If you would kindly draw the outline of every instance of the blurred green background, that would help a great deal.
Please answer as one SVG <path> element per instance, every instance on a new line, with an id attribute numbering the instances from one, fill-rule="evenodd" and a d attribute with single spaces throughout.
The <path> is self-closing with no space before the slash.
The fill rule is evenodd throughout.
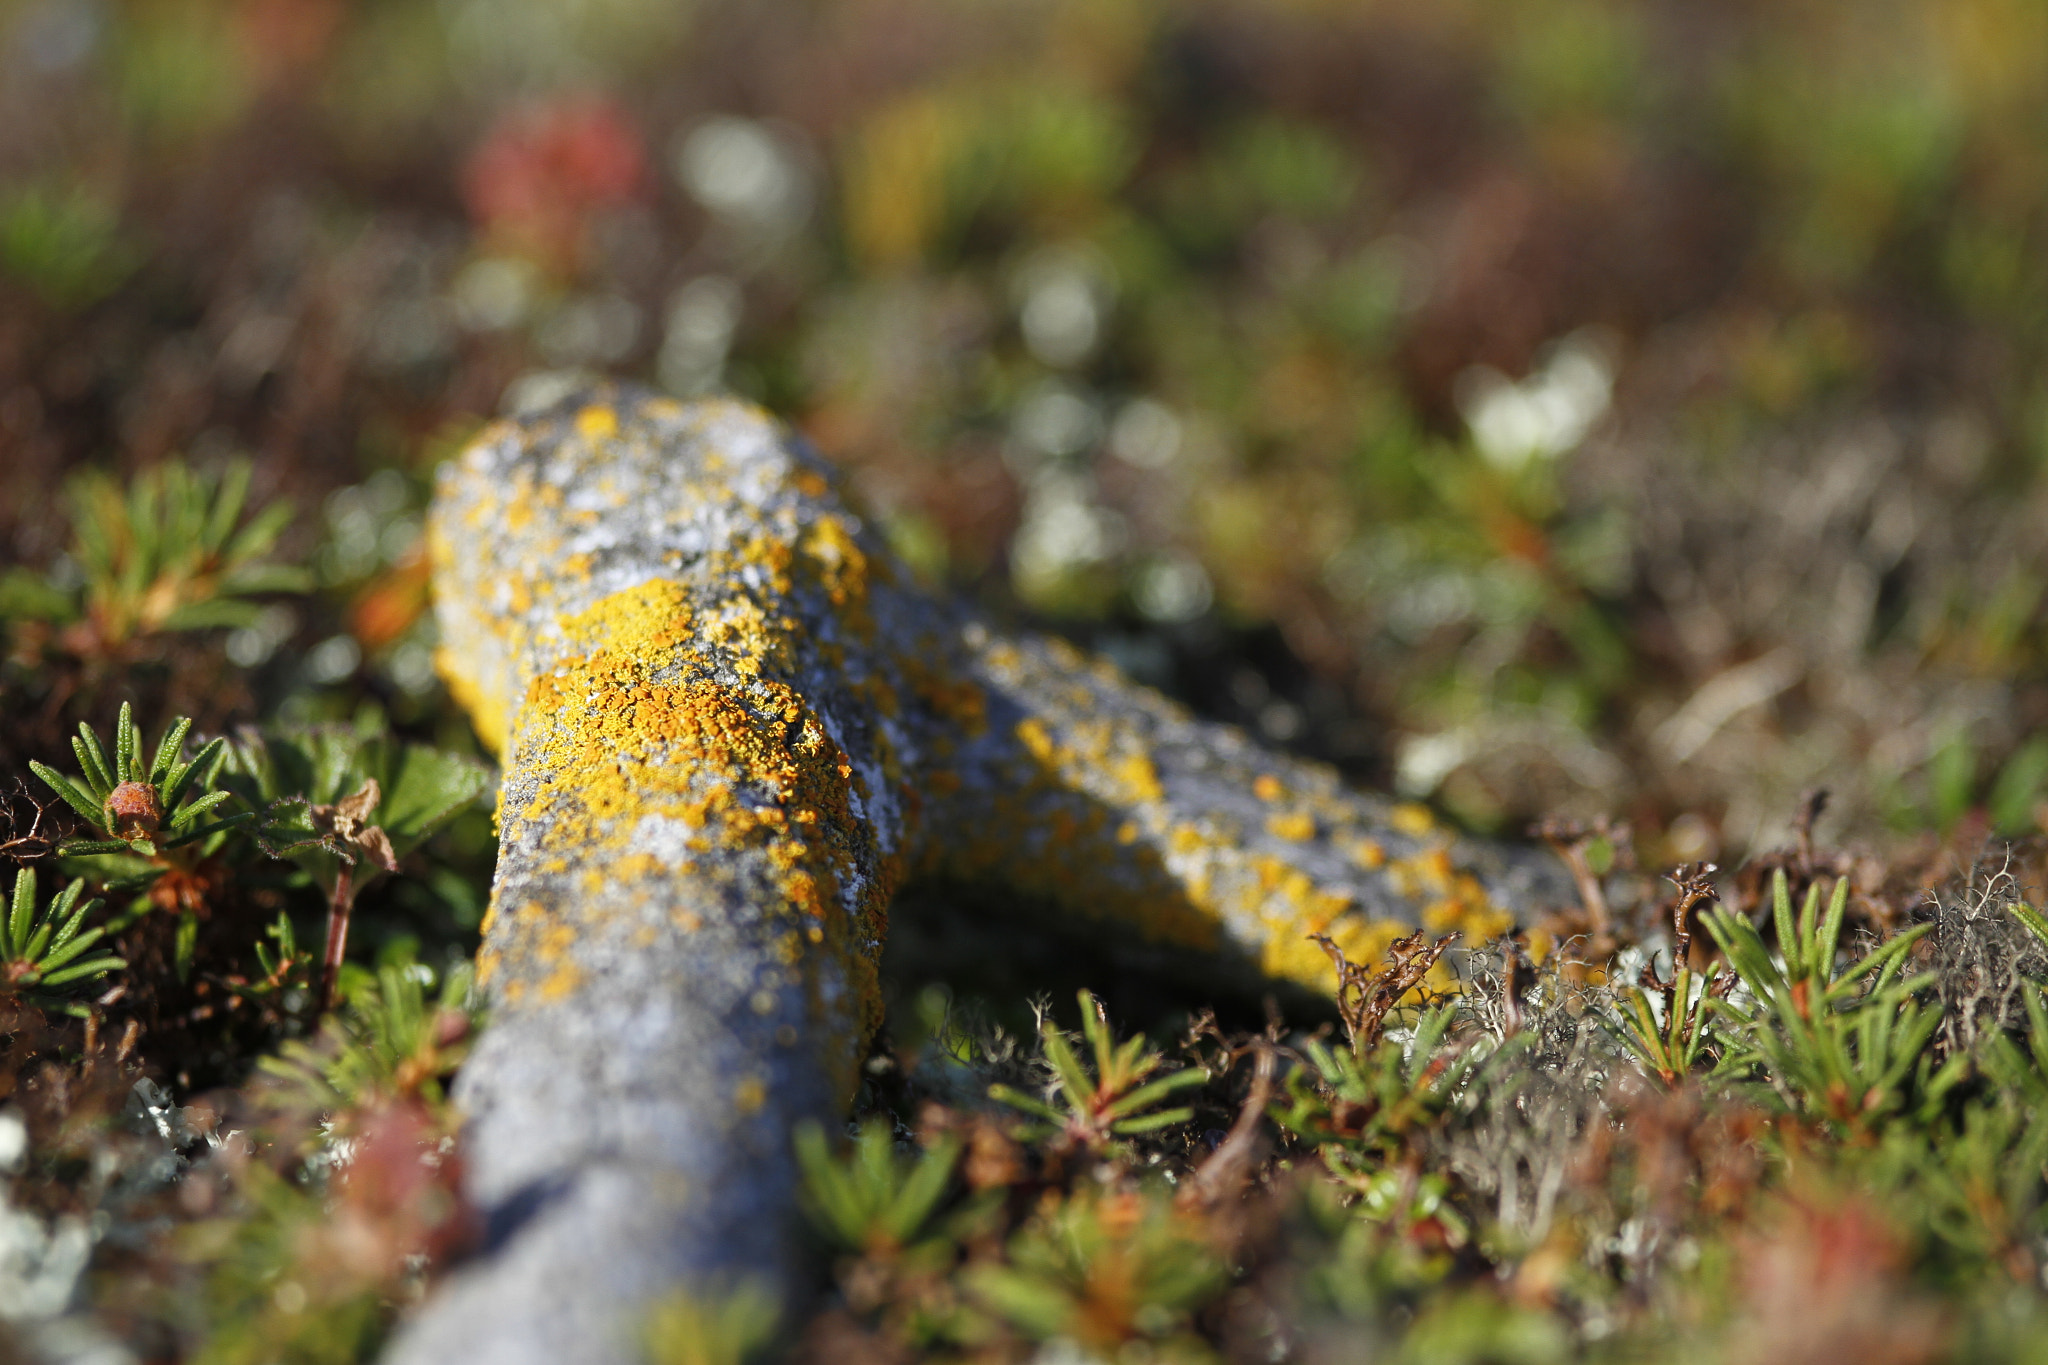
<path id="1" fill-rule="evenodd" d="M 1434 0 L 1191 0 L 9 0 L 0 7 L 0 559 L 65 572 L 53 492 L 73 469 L 255 456 L 259 494 L 299 505 L 298 543 L 339 608 L 279 606 L 224 647 L 265 688 L 318 712 L 374 701 L 414 727 L 454 726 L 432 678 L 416 520 L 431 463 L 499 404 L 542 400 L 575 371 L 634 375 L 682 395 L 728 388 L 768 403 L 849 468 L 868 509 L 912 564 L 1019 617 L 1064 628 L 1203 707 L 1492 829 L 1548 814 L 1629 816 L 1653 858 L 1732 857 L 1781 836 L 1807 786 L 1833 787 L 1841 830 L 2033 830 L 2048 756 L 2048 670 L 2040 633 L 2048 542 L 2048 8 L 2033 0 Z M 263 703 L 226 689 L 202 724 Z"/>

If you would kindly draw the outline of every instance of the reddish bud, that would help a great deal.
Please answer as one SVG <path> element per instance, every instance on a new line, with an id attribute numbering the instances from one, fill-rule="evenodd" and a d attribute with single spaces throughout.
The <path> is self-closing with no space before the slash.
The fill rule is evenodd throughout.
<path id="1" fill-rule="evenodd" d="M 127 839 L 147 838 L 160 828 L 164 812 L 156 790 L 151 784 L 130 781 L 119 784 L 107 797 L 104 806 L 108 827 L 118 838 Z"/>

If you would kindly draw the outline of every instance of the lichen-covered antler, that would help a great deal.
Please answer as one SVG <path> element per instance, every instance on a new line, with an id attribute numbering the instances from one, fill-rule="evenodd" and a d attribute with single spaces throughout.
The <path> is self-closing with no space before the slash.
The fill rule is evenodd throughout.
<path id="1" fill-rule="evenodd" d="M 408 1363 L 632 1361 L 644 1303 L 667 1287 L 787 1275 L 793 1250 L 791 1125 L 842 1112 L 879 1014 L 878 963 L 893 895 L 924 873 L 987 881 L 1259 974 L 1328 985 L 1321 933 L 1362 959 L 1415 924 L 1486 938 L 1535 896 L 1541 863 L 1440 834 L 1423 812 L 1345 790 L 1329 770 L 1261 750 L 1236 731 L 1203 722 L 1057 641 L 998 635 L 967 610 L 920 590 L 835 495 L 831 470 L 757 409 L 726 401 L 687 406 L 608 388 L 484 433 L 442 476 L 431 531 L 445 674 L 507 766 L 500 808 L 502 848 L 480 965 L 494 1017 L 461 1079 L 469 1192 L 486 1216 L 487 1244 L 400 1333 L 391 1358 Z"/>

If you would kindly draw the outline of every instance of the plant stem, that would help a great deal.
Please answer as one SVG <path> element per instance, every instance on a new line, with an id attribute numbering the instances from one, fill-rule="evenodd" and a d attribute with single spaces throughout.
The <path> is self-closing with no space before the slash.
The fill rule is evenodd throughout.
<path id="1" fill-rule="evenodd" d="M 354 895 L 352 863 L 344 860 L 340 864 L 331 898 L 316 1015 L 324 1015 L 333 1005 L 340 967 L 344 959 Z"/>

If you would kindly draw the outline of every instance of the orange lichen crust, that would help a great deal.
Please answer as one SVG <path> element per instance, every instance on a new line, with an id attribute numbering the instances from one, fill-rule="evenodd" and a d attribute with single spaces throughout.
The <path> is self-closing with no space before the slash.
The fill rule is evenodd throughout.
<path id="1" fill-rule="evenodd" d="M 755 409 L 602 389 L 485 432 L 443 475 L 430 530 L 443 675 L 507 766 L 499 807 L 502 848 L 480 963 L 496 1011 L 457 1092 L 475 1116 L 468 1138 L 471 1195 L 489 1212 L 559 1187 L 573 1212 L 543 1218 L 502 1265 L 561 1265 L 627 1234 L 666 1276 L 779 1264 L 791 1183 L 788 1125 L 845 1103 L 880 1013 L 877 971 L 889 903 L 909 875 L 978 879 L 1161 942 L 1205 951 L 1251 984 L 1278 976 L 1328 990 L 1324 934 L 1362 963 L 1418 924 L 1482 941 L 1545 896 L 1538 862 L 1455 839 L 1423 810 L 1348 791 L 1332 771 L 1260 749 L 1238 732 L 1203 722 L 1058 641 L 999 636 L 958 605 L 926 595 L 835 496 L 830 470 Z M 482 1267 L 465 1325 L 498 1338 L 531 1316 L 503 1271 Z M 601 1267 L 548 1295 L 613 1293 Z M 412 1340 L 454 1340 L 422 1326 Z"/>
<path id="2" fill-rule="evenodd" d="M 680 585 L 656 581 L 617 593 L 561 623 L 562 652 L 552 669 L 531 679 L 524 697 L 517 763 L 535 779 L 511 791 L 499 815 L 505 840 L 556 849 L 561 870 L 582 869 L 567 885 L 584 893 L 551 914 L 514 916 L 501 932 L 487 933 L 479 975 L 489 985 L 512 954 L 527 968 L 507 981 L 502 992 L 515 1005 L 531 987 L 552 1000 L 581 977 L 567 950 L 576 937 L 563 929 L 635 889 L 686 933 L 704 923 L 703 892 L 726 891 L 765 911 L 782 940 L 774 951 L 790 965 L 820 954 L 849 974 L 858 1033 L 878 1023 L 873 946 L 879 943 L 886 906 L 882 885 L 860 873 L 874 862 L 874 840 L 852 813 L 852 764 L 789 684 L 751 669 L 727 683 L 700 654 L 687 593 Z M 828 1024 L 818 978 L 803 973 L 811 1024 Z M 864 889 L 853 905 L 842 905 L 841 888 L 859 883 Z M 694 884 L 698 894 L 677 895 L 678 884 Z"/>
<path id="3" fill-rule="evenodd" d="M 969 673 L 1010 725 L 956 748 L 930 815 L 936 825 L 922 846 L 922 864 L 952 877 L 993 878 L 1091 915 L 1121 920 L 1149 938 L 1230 955 L 1257 974 L 1329 989 L 1329 960 L 1311 937 L 1327 933 L 1356 961 L 1371 961 L 1418 923 L 1483 943 L 1512 924 L 1502 900 L 1527 903 L 1539 871 L 1439 829 L 1422 807 L 1396 806 L 1346 788 L 1332 770 L 1265 751 L 1237 732 L 1199 721 L 1059 641 L 998 638 L 969 623 Z"/>

